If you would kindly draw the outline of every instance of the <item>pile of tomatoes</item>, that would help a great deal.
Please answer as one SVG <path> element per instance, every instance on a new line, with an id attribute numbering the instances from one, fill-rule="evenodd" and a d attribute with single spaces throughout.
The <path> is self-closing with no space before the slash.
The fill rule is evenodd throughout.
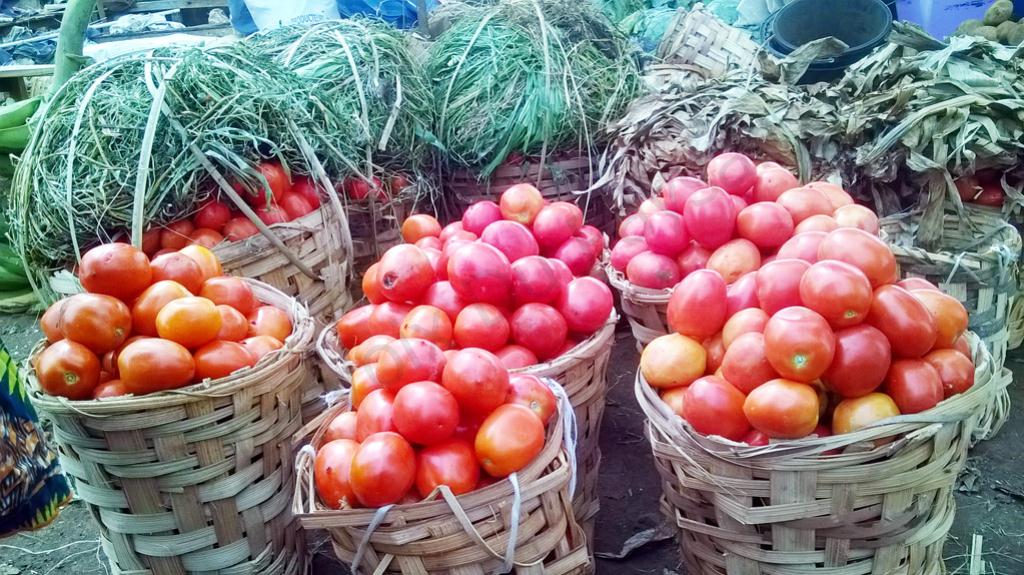
<path id="1" fill-rule="evenodd" d="M 100 244 L 83 255 L 77 274 L 86 292 L 62 299 L 48 308 L 39 322 L 49 345 L 35 357 L 35 371 L 44 392 L 78 401 L 131 394 L 138 395 L 178 388 L 208 379 L 217 379 L 256 364 L 265 354 L 281 348 L 293 329 L 288 314 L 276 307 L 260 303 L 245 280 L 223 275 L 220 263 L 209 249 L 196 244 L 149 259 L 143 252 L 125 243 Z"/>
<path id="2" fill-rule="evenodd" d="M 393 247 L 365 272 L 361 285 L 369 304 L 350 311 L 337 324 L 338 337 L 358 366 L 367 349 L 375 350 L 397 338 L 419 338 L 430 342 L 441 350 L 477 348 L 495 353 L 509 369 L 526 367 L 561 355 L 604 326 L 613 312 L 613 296 L 606 283 L 589 276 L 606 244 L 598 229 L 583 224 L 583 214 L 576 205 L 565 202 L 546 203 L 536 188 L 522 183 L 503 192 L 499 203 L 485 201 L 469 206 L 461 220 L 443 227 L 431 215 L 413 215 L 401 225 L 405 243 Z M 361 375 L 373 379 L 373 367 L 363 365 Z"/>
<path id="3" fill-rule="evenodd" d="M 379 367 L 376 389 L 351 392 L 352 411 L 344 412 L 328 423 L 315 459 L 314 478 L 320 500 L 330 508 L 376 507 L 396 503 L 412 503 L 426 497 L 440 485 L 446 485 L 457 495 L 476 490 L 527 466 L 543 449 L 546 434 L 545 427 L 558 410 L 555 394 L 539 379 L 530 375 L 511 375 L 494 354 L 481 349 L 464 349 L 446 354 L 431 343 L 420 339 L 397 339 L 371 356 Z"/>
<path id="4" fill-rule="evenodd" d="M 708 183 L 693 177 L 676 177 L 665 183 L 660 195 L 644 201 L 637 213 L 625 218 L 618 229 L 619 239 L 611 253 L 610 265 L 634 285 L 654 289 L 670 289 L 690 273 L 700 269 L 716 270 L 728 283 L 749 284 L 750 274 L 774 259 L 810 259 L 827 233 L 840 228 L 854 228 L 878 234 L 878 218 L 870 209 L 859 205 L 839 186 L 819 181 L 801 187 L 792 173 L 775 163 L 767 162 L 757 165 L 740 153 L 725 153 L 713 158 L 707 169 Z"/>

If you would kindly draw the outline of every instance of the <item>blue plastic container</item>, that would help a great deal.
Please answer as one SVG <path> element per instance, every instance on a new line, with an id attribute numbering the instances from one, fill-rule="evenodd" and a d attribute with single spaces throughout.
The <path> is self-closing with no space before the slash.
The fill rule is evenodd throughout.
<path id="1" fill-rule="evenodd" d="M 992 4 L 994 0 L 897 0 L 897 12 L 900 19 L 918 24 L 930 34 L 940 39 L 949 36 L 965 19 L 982 19 L 988 7 Z M 1024 12 L 1024 0 L 1015 0 L 1015 12 Z"/>

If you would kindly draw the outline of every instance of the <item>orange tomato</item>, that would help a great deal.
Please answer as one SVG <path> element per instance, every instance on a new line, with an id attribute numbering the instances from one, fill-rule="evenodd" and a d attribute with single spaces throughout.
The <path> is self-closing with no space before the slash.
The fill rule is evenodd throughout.
<path id="1" fill-rule="evenodd" d="M 406 219 L 402 224 L 401 228 L 401 232 L 404 242 L 412 244 L 425 237 L 438 237 L 441 232 L 441 227 L 438 221 L 432 216 L 425 214 L 415 214 Z"/>
<path id="2" fill-rule="evenodd" d="M 171 223 L 163 228 L 160 239 L 161 247 L 165 249 L 178 250 L 182 249 L 190 243 L 189 235 L 194 231 L 195 227 L 191 221 L 186 219 Z"/>
<path id="3" fill-rule="evenodd" d="M 232 341 L 241 341 L 247 337 L 249 327 L 247 318 L 240 312 L 236 309 L 228 305 L 221 304 L 216 306 L 221 316 L 221 327 L 216 338 L 217 340 Z"/>
<path id="4" fill-rule="evenodd" d="M 207 228 L 198 228 L 189 235 L 190 242 L 207 248 L 212 249 L 219 244 L 224 241 L 224 236 L 219 232 L 215 230 Z"/>
<path id="5" fill-rule="evenodd" d="M 539 417 L 527 407 L 519 404 L 504 404 L 495 409 L 482 423 L 475 439 L 474 446 L 477 458 L 484 470 L 493 477 L 504 477 L 525 467 L 539 454 L 544 445 L 544 426 Z"/>
<path id="6" fill-rule="evenodd" d="M 49 346 L 36 357 L 34 366 L 40 387 L 47 393 L 54 396 L 59 396 L 74 400 L 86 400 L 91 398 L 93 391 L 100 381 L 100 361 L 86 346 L 71 341 L 61 340 Z"/>
<path id="7" fill-rule="evenodd" d="M 818 424 L 819 412 L 819 397 L 814 388 L 807 384 L 779 378 L 769 381 L 753 389 L 747 396 L 743 406 L 743 412 L 751 426 L 772 438 L 795 439 L 804 437 L 812 433 Z"/>
<path id="8" fill-rule="evenodd" d="M 882 420 L 900 415 L 900 411 L 892 398 L 883 393 L 876 392 L 856 398 L 843 399 L 835 408 L 832 418 L 832 432 L 837 435 L 856 431 Z"/>
<path id="9" fill-rule="evenodd" d="M 156 323 L 157 331 L 160 337 L 178 343 L 187 348 L 195 349 L 213 340 L 217 335 L 221 327 L 221 320 L 220 313 L 213 302 L 205 298 L 193 296 L 174 300 L 166 304 L 156 316 Z"/>
<path id="10" fill-rule="evenodd" d="M 191 258 L 199 265 L 203 272 L 203 277 L 204 281 L 223 275 L 221 264 L 215 254 L 207 248 L 201 245 L 193 244 L 181 248 L 179 252 Z"/>
<path id="11" fill-rule="evenodd" d="M 384 389 L 377 377 L 377 363 L 372 363 L 360 367 L 354 370 L 351 377 L 351 390 L 350 399 L 353 409 L 357 409 L 362 402 L 363 399 L 371 393 L 379 389 Z"/>
<path id="12" fill-rule="evenodd" d="M 65 338 L 84 345 L 97 355 L 101 355 L 113 350 L 122 344 L 128 336 L 132 326 L 131 312 L 126 304 L 111 296 L 87 293 L 74 295 L 66 300 L 60 320 L 60 329 Z"/>
<path id="13" fill-rule="evenodd" d="M 910 293 L 923 303 L 934 318 L 937 330 L 937 336 L 933 349 L 946 349 L 953 348 L 955 342 L 966 332 L 968 325 L 968 313 L 960 301 L 951 296 L 936 290 L 926 289 L 922 290 L 914 289 Z"/>
<path id="14" fill-rule="evenodd" d="M 350 475 L 353 457 L 360 447 L 358 443 L 350 439 L 340 439 L 325 442 L 316 455 L 314 466 L 314 477 L 317 493 L 321 501 L 328 507 L 332 509 L 338 509 L 349 508 L 358 506 L 358 502 L 351 486 Z"/>
<path id="15" fill-rule="evenodd" d="M 264 305 L 257 308 L 248 315 L 249 329 L 248 333 L 250 337 L 260 335 L 268 335 L 280 341 L 285 341 L 292 331 L 292 325 L 287 313 L 280 309 L 269 305 Z"/>
<path id="16" fill-rule="evenodd" d="M 227 376 L 236 371 L 254 365 L 255 361 L 247 349 L 240 344 L 232 341 L 212 341 L 198 349 L 193 355 L 195 363 L 195 381 L 201 381 L 207 379 L 215 380 Z"/>
<path id="17" fill-rule="evenodd" d="M 338 439 L 343 439 L 356 440 L 356 421 L 357 417 L 355 411 L 348 411 L 342 413 L 335 417 L 329 422 L 322 439 L 325 444 Z"/>
<path id="18" fill-rule="evenodd" d="M 275 338 L 269 336 L 259 335 L 261 336 L 250 337 L 245 339 L 240 342 L 242 346 L 246 348 L 253 357 L 254 362 L 258 362 L 266 355 L 272 352 L 284 348 L 283 343 Z"/>
<path id="19" fill-rule="evenodd" d="M 386 335 L 376 335 L 370 337 L 364 342 L 351 349 L 348 355 L 348 359 L 354 363 L 357 367 L 377 362 L 382 350 L 396 339 Z"/>
<path id="20" fill-rule="evenodd" d="M 129 393 L 143 394 L 178 388 L 188 384 L 192 381 L 195 370 L 195 363 L 192 356 L 186 348 L 170 340 L 155 338 L 145 338 L 134 341 L 118 353 L 118 367 L 124 387 Z"/>
<path id="21" fill-rule="evenodd" d="M 379 261 L 371 265 L 365 272 L 361 281 L 362 290 L 367 300 L 372 304 L 379 304 L 385 302 L 387 298 L 383 294 L 380 286 L 378 273 L 380 266 Z"/>
<path id="22" fill-rule="evenodd" d="M 203 271 L 195 261 L 183 254 L 176 252 L 155 257 L 150 263 L 153 282 L 165 280 L 176 281 L 194 294 L 198 293 L 203 283 Z"/>
<path id="23" fill-rule="evenodd" d="M 219 305 L 223 304 L 233 307 L 242 314 L 247 316 L 257 308 L 259 304 L 249 284 L 237 277 L 221 276 L 208 279 L 203 284 L 197 295 L 208 299 Z"/>
<path id="24" fill-rule="evenodd" d="M 687 389 L 686 387 L 680 387 L 664 390 L 660 395 L 661 399 L 665 402 L 673 413 L 680 417 L 683 417 L 684 399 Z"/>
<path id="25" fill-rule="evenodd" d="M 91 249 L 83 255 L 79 266 L 78 275 L 83 287 L 89 292 L 109 295 L 128 302 L 147 288 L 152 281 L 149 258 L 141 251 L 127 244 L 119 243 L 112 243 L 98 246 Z"/>
<path id="26" fill-rule="evenodd" d="M 192 294 L 182 285 L 172 281 L 164 280 L 155 283 L 145 290 L 134 302 L 131 313 L 132 317 L 132 329 L 135 334 L 147 336 L 157 336 L 156 318 L 161 309 L 171 301 L 191 296 Z"/>
<path id="27" fill-rule="evenodd" d="M 369 319 L 376 306 L 371 304 L 355 308 L 347 312 L 340 318 L 335 327 L 338 335 L 340 345 L 346 349 L 350 349 L 367 340 L 373 334 L 369 326 Z"/>
<path id="28" fill-rule="evenodd" d="M 647 383 L 657 388 L 668 388 L 688 385 L 703 375 L 706 369 L 707 353 L 701 344 L 688 337 L 673 333 L 657 338 L 645 347 L 640 360 L 640 370 Z"/>
<path id="29" fill-rule="evenodd" d="M 128 394 L 128 392 L 121 380 L 117 379 L 112 379 L 101 383 L 95 387 L 92 397 L 94 399 L 116 397 Z"/>
<path id="30" fill-rule="evenodd" d="M 49 343 L 54 343 L 64 337 L 60 327 L 61 319 L 63 308 L 69 298 L 63 298 L 48 307 L 40 319 L 40 328 Z"/>
<path id="31" fill-rule="evenodd" d="M 400 327 L 400 338 L 420 338 L 434 343 L 443 350 L 451 347 L 453 332 L 452 322 L 443 310 L 429 305 L 421 305 L 412 309 L 405 317 Z"/>

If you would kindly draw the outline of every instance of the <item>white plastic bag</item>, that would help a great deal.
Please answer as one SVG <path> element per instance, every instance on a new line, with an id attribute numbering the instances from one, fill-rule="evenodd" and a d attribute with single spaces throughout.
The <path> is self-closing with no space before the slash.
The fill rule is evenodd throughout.
<path id="1" fill-rule="evenodd" d="M 244 0 L 252 16 L 254 22 L 261 31 L 277 27 L 298 18 L 311 15 L 331 19 L 336 19 L 340 18 L 335 0 Z"/>

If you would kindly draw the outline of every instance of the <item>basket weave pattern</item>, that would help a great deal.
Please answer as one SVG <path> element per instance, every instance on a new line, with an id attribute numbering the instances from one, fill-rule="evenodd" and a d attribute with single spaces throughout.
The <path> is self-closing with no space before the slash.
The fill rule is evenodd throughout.
<path id="1" fill-rule="evenodd" d="M 731 67 L 748 67 L 755 61 L 759 48 L 746 32 L 726 24 L 702 7 L 696 7 L 689 11 L 677 10 L 674 19 L 657 50 L 656 56 L 662 63 L 682 65 L 692 68 L 707 79 L 723 76 Z"/>
<path id="2" fill-rule="evenodd" d="M 266 355 L 257 366 L 220 379 L 181 389 L 139 396 L 75 402 L 42 394 L 31 370 L 28 379 L 33 404 L 51 421 L 63 469 L 75 479 L 76 489 L 98 525 L 103 547 L 116 572 L 159 575 L 212 572 L 269 575 L 293 575 L 302 570 L 303 544 L 288 505 L 294 486 L 292 435 L 301 427 L 300 390 L 310 377 L 308 354 L 316 326 L 303 307 L 273 287 L 249 281 L 258 299 L 288 311 L 295 329 L 282 350 Z"/>
<path id="3" fill-rule="evenodd" d="M 413 212 L 416 197 L 416 193 L 405 193 L 385 203 L 349 203 L 347 208 L 349 225 L 352 234 L 354 251 L 354 275 L 358 278 L 390 248 L 403 242 L 400 230 L 402 222 Z M 353 298 L 358 299 L 361 295 L 361 288 L 357 283 L 352 286 Z"/>
<path id="4" fill-rule="evenodd" d="M 618 291 L 622 310 L 628 320 L 639 350 L 655 339 L 670 332 L 667 317 L 667 308 L 671 293 L 670 289 L 659 290 L 644 288 L 631 284 L 622 273 L 614 269 L 610 265 L 606 265 L 605 269 L 610 285 Z"/>

